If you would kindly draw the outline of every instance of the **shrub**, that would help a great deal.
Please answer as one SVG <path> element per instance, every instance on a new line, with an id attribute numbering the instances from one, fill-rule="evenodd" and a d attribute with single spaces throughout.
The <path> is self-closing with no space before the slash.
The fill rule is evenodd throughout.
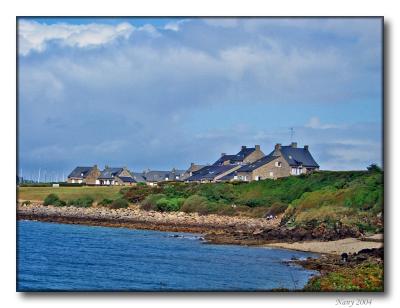
<path id="1" fill-rule="evenodd" d="M 43 205 L 46 206 L 50 205 L 54 205 L 55 202 L 60 200 L 58 196 L 58 195 L 51 193 L 53 194 L 49 194 L 44 200 L 44 201 Z"/>
<path id="2" fill-rule="evenodd" d="M 107 206 L 111 204 L 112 204 L 113 200 L 112 199 L 104 198 L 103 200 L 98 203 L 98 205 L 103 206 Z"/>
<path id="3" fill-rule="evenodd" d="M 131 187 L 127 189 L 123 189 L 122 188 L 121 193 L 125 199 L 132 203 L 139 203 L 145 199 L 148 195 L 154 194 L 161 193 L 162 189 L 159 187 L 155 187 L 139 185 L 137 185 Z"/>
<path id="4" fill-rule="evenodd" d="M 193 195 L 186 199 L 181 208 L 181 211 L 186 212 L 196 212 L 202 215 L 208 214 L 210 206 L 209 202 L 206 197 L 197 195 Z"/>
<path id="5" fill-rule="evenodd" d="M 60 199 L 60 200 L 55 201 L 53 205 L 54 206 L 58 207 L 62 207 L 67 205 L 66 202 Z"/>
<path id="6" fill-rule="evenodd" d="M 271 215 L 275 216 L 284 213 L 288 206 L 288 205 L 281 202 L 277 202 L 273 203 L 266 213 L 266 215 Z"/>
<path id="7" fill-rule="evenodd" d="M 149 211 L 153 210 L 157 210 L 157 201 L 161 199 L 162 198 L 167 197 L 163 194 L 153 194 L 155 195 L 150 195 L 148 196 L 141 202 L 140 207 L 143 210 Z"/>
<path id="8" fill-rule="evenodd" d="M 26 206 L 31 204 L 31 201 L 29 200 L 27 200 L 21 203 L 22 206 Z"/>
<path id="9" fill-rule="evenodd" d="M 164 197 L 155 202 L 158 210 L 164 212 L 179 211 L 185 199 L 183 198 L 168 198 Z"/>
<path id="10" fill-rule="evenodd" d="M 110 208 L 115 209 L 123 208 L 127 208 L 129 205 L 128 201 L 122 198 L 121 198 L 114 200 L 109 206 Z"/>
<path id="11" fill-rule="evenodd" d="M 91 207 L 94 201 L 95 200 L 91 197 L 89 196 L 85 196 L 77 199 L 69 200 L 68 203 L 69 206 L 81 207 L 88 208 L 86 207 Z"/>

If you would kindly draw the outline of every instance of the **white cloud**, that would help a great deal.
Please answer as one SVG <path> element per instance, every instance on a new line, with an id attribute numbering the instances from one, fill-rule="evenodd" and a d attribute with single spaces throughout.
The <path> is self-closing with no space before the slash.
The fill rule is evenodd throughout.
<path id="1" fill-rule="evenodd" d="M 305 126 L 306 127 L 316 129 L 326 129 L 339 128 L 343 128 L 343 126 L 342 125 L 330 124 L 323 124 L 318 117 L 311 117 L 309 121 Z"/>
<path id="2" fill-rule="evenodd" d="M 177 31 L 181 30 L 181 26 L 185 23 L 191 20 L 187 19 L 182 19 L 184 20 L 175 21 L 167 23 L 164 27 L 164 30 L 169 30 L 177 32 Z"/>
<path id="3" fill-rule="evenodd" d="M 112 42 L 118 38 L 129 38 L 132 33 L 135 29 L 130 23 L 121 23 L 117 25 L 95 24 L 74 25 L 64 24 L 54 24 L 50 25 L 42 24 L 34 21 L 22 20 L 18 23 L 19 37 L 19 50 L 20 54 L 26 56 L 32 51 L 43 52 L 46 48 L 48 43 L 52 41 L 60 43 L 61 45 L 73 47 L 90 47 L 97 46 Z M 144 26 L 139 29 L 153 33 L 155 30 L 151 27 Z"/>

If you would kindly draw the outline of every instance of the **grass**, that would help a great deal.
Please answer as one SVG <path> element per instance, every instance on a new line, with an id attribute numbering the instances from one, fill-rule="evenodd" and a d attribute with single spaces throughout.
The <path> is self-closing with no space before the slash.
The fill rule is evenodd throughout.
<path id="1" fill-rule="evenodd" d="M 121 197 L 120 191 L 122 187 L 110 186 L 93 187 L 89 186 L 83 186 L 81 187 L 21 187 L 17 188 L 18 200 L 43 201 L 48 195 L 53 193 L 58 195 L 59 198 L 63 200 L 68 201 L 74 200 L 88 196 L 93 198 L 96 203 L 106 198 L 109 199 L 117 199 Z"/>
<path id="2" fill-rule="evenodd" d="M 319 277 L 312 278 L 308 283 L 304 289 L 306 291 L 327 291 L 325 292 L 336 291 L 383 291 L 384 282 L 383 275 L 383 264 L 368 263 L 370 264 L 364 264 L 351 268 L 346 267 Z"/>

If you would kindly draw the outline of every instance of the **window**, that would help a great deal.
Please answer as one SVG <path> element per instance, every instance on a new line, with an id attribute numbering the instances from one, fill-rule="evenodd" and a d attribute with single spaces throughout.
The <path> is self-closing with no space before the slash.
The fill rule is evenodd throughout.
<path id="1" fill-rule="evenodd" d="M 281 167 L 281 165 L 282 165 L 280 161 L 276 161 L 278 162 L 275 162 L 275 166 L 277 167 Z"/>
<path id="2" fill-rule="evenodd" d="M 273 177 L 273 172 L 271 172 L 273 171 L 269 172 L 269 176 L 272 177 Z"/>

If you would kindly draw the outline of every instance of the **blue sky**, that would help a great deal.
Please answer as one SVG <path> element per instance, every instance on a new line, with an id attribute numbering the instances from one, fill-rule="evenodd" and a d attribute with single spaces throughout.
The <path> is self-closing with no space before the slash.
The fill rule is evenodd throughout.
<path id="1" fill-rule="evenodd" d="M 346 19 L 292 18 L 68 18 L 21 18 L 18 23 L 19 61 L 19 164 L 24 176 L 36 175 L 39 168 L 54 176 L 68 173 L 75 165 L 128 166 L 131 170 L 185 168 L 192 162 L 210 163 L 216 160 L 221 152 L 234 153 L 243 145 L 259 144 L 267 155 L 275 143 L 290 144 L 290 127 L 295 128 L 294 140 L 301 146 L 307 143 L 322 169 L 339 170 L 362 169 L 374 162 L 381 164 L 382 139 L 381 20 L 372 18 Z"/>

